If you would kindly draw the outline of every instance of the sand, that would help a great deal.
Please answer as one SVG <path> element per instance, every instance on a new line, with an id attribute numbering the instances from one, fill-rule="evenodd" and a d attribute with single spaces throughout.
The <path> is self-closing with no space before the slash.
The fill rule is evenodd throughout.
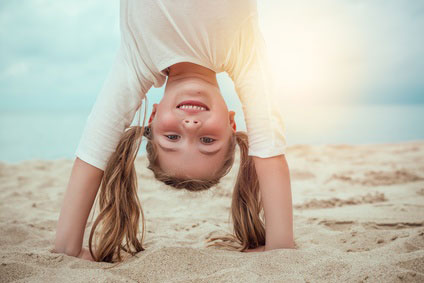
<path id="1" fill-rule="evenodd" d="M 230 231 L 229 214 L 232 187 L 238 168 L 236 164 L 220 184 L 205 192 L 195 193 L 174 190 L 155 180 L 146 166 L 146 157 L 140 156 L 136 162 L 140 188 L 139 192 L 146 217 L 145 250 L 114 268 L 103 269 L 113 264 L 92 262 L 60 254 L 51 253 L 61 204 L 71 170 L 73 160 L 27 161 L 16 164 L 0 163 L 0 282 L 342 282 L 424 282 L 424 142 L 372 145 L 290 146 L 286 156 L 291 169 L 294 210 L 294 229 L 297 250 L 280 249 L 261 253 L 241 253 L 205 247 L 205 238 Z M 84 246 L 88 245 L 89 224 L 84 239 Z"/>

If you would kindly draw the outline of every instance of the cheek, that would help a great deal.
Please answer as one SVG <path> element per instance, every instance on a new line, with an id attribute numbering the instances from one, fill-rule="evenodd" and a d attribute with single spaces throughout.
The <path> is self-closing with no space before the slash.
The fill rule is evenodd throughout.
<path id="1" fill-rule="evenodd" d="M 222 133 L 226 130 L 229 125 L 229 120 L 223 115 L 218 115 L 213 118 L 208 120 L 208 122 L 207 127 L 209 131 L 213 131 L 217 133 Z"/>
<path id="2" fill-rule="evenodd" d="M 165 130 L 171 128 L 176 127 L 178 123 L 178 122 L 174 115 L 169 112 L 166 112 L 163 114 L 158 113 L 156 117 L 157 118 L 156 120 L 155 127 L 157 127 L 159 129 Z"/>

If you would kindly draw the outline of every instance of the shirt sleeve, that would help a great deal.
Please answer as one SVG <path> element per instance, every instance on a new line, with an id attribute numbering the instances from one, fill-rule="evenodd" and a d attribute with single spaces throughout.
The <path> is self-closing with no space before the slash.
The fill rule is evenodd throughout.
<path id="1" fill-rule="evenodd" d="M 145 65 L 139 53 L 134 39 L 129 31 L 125 17 L 126 13 L 124 0 L 121 4 L 121 42 L 112 67 L 99 93 L 88 117 L 76 151 L 75 155 L 84 161 L 104 171 L 110 157 L 115 150 L 118 143 L 125 129 L 130 126 L 138 109 L 141 107 L 142 101 L 146 94 L 153 84 L 148 78 L 149 76 L 148 69 Z"/>
<path id="2" fill-rule="evenodd" d="M 285 154 L 286 149 L 285 128 L 280 107 L 274 82 L 273 74 L 270 69 L 265 42 L 259 27 L 257 13 L 255 13 L 248 18 L 243 24 L 232 45 L 230 53 L 232 58 L 229 63 L 227 72 L 233 81 L 236 92 L 240 100 L 244 114 L 249 142 L 249 156 L 255 156 L 265 158 Z"/>

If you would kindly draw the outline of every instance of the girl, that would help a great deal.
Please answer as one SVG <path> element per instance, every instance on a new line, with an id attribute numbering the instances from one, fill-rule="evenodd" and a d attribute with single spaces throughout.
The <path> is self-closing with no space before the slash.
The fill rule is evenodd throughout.
<path id="1" fill-rule="evenodd" d="M 137 180 L 134 163 L 143 136 L 147 138 L 147 151 L 149 166 L 157 179 L 176 188 L 183 188 L 193 191 L 205 190 L 218 183 L 221 177 L 228 173 L 233 163 L 236 142 L 240 148 L 241 163 L 233 193 L 232 206 L 234 234 L 210 239 L 211 245 L 221 246 L 240 251 L 261 251 L 279 248 L 293 248 L 292 205 L 289 171 L 285 157 L 284 125 L 273 97 L 274 91 L 267 61 L 265 44 L 259 28 L 256 2 L 243 0 L 190 1 L 152 0 L 121 0 L 120 11 L 121 44 L 112 69 L 92 109 L 76 152 L 75 160 L 58 222 L 54 251 L 92 260 L 109 262 L 122 261 L 121 250 L 134 254 L 143 250 L 144 216 L 137 194 Z M 216 73 L 226 71 L 232 79 L 243 107 L 248 134 L 236 130 L 233 111 L 228 111 L 216 79 Z M 137 126 L 130 125 L 147 92 L 152 86 L 161 87 L 167 81 L 163 99 L 153 107 L 148 126 Z M 101 187 L 99 197 L 100 212 L 91 230 L 88 250 L 82 247 L 84 228 L 99 187 Z M 143 225 L 141 239 L 137 239 L 140 211 Z M 265 225 L 260 215 L 263 207 L 265 216 Z M 92 246 L 93 236 L 96 240 L 95 250 Z"/>

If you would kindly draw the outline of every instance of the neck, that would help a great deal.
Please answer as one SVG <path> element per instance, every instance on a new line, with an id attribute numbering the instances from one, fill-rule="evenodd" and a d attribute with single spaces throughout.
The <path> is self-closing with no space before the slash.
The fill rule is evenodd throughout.
<path id="1" fill-rule="evenodd" d="M 193 77 L 197 77 L 203 79 L 208 82 L 217 86 L 218 86 L 215 72 L 207 68 L 193 63 L 186 62 L 182 62 L 173 65 L 168 68 L 169 69 L 168 78 L 168 82 L 170 82 L 181 79 L 186 78 Z"/>

